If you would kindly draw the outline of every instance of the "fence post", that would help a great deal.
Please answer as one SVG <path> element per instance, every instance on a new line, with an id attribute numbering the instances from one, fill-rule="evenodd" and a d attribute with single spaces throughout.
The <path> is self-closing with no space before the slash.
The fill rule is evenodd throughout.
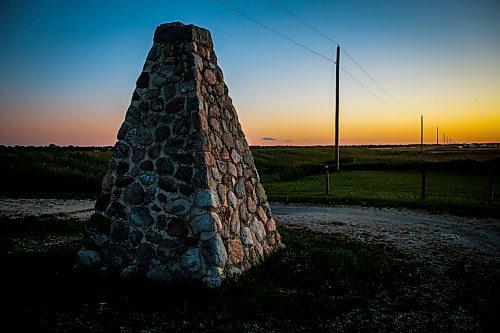
<path id="1" fill-rule="evenodd" d="M 325 191 L 328 196 L 329 193 L 329 170 L 328 165 L 325 165 Z"/>
<path id="2" fill-rule="evenodd" d="M 424 166 L 422 166 L 421 171 L 421 199 L 425 199 L 426 195 L 426 171 Z"/>

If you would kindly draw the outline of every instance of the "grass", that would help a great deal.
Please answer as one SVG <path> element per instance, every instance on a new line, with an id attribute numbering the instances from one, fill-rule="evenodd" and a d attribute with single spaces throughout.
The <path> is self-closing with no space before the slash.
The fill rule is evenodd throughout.
<path id="1" fill-rule="evenodd" d="M 496 198 L 492 205 L 488 203 L 487 192 L 488 177 L 477 173 L 449 172 L 435 171 L 427 172 L 427 195 L 425 199 L 421 199 L 421 173 L 414 171 L 350 171 L 330 174 L 330 191 L 328 196 L 325 192 L 325 175 L 314 175 L 287 182 L 265 182 L 269 197 L 271 201 L 291 202 L 304 202 L 330 204 L 356 204 L 382 206 L 416 208 L 442 212 L 452 212 L 456 214 L 464 214 L 480 216 L 500 217 L 500 198 Z M 494 187 L 494 192 L 500 193 L 500 185 L 497 181 Z"/>
<path id="2" fill-rule="evenodd" d="M 397 324 L 386 318 L 409 312 L 423 314 L 429 320 L 425 327 L 426 331 L 453 330 L 450 323 L 442 323 L 434 315 L 462 308 L 471 310 L 478 317 L 483 329 L 497 325 L 495 314 L 498 309 L 498 276 L 491 276 L 490 283 L 475 275 L 475 270 L 450 272 L 462 281 L 465 291 L 444 307 L 433 303 L 433 298 L 421 287 L 427 279 L 425 268 L 411 266 L 402 254 L 393 249 L 350 240 L 342 236 L 281 227 L 280 231 L 287 248 L 236 279 L 228 282 L 219 290 L 208 290 L 198 285 L 184 286 L 159 286 L 96 278 L 70 272 L 74 256 L 79 247 L 78 242 L 67 242 L 47 248 L 43 246 L 30 250 L 32 237 L 36 236 L 40 242 L 51 237 L 82 236 L 83 224 L 75 220 L 63 221 L 47 218 L 42 220 L 32 219 L 1 222 L 0 263 L 3 272 L 2 301 L 9 306 L 4 318 L 12 320 L 17 331 L 133 331 L 222 332 L 244 331 L 263 332 L 309 332 L 332 331 L 342 328 L 354 331 L 374 330 L 379 331 L 398 330 Z M 19 239 L 20 249 L 13 252 L 13 239 Z"/>
<path id="3" fill-rule="evenodd" d="M 337 203 L 417 208 L 445 212 L 484 216 L 500 217 L 500 204 L 498 196 L 491 206 L 486 203 L 487 198 L 489 173 L 492 169 L 497 175 L 494 184 L 494 193 L 500 193 L 500 148 L 462 149 L 447 147 L 437 151 L 429 146 L 420 155 L 420 149 L 408 147 L 342 147 L 341 161 L 342 173 L 331 173 L 331 196 L 324 195 L 324 165 L 333 165 L 333 147 L 252 147 L 256 164 L 267 192 L 271 199 L 277 201 L 324 203 Z M 109 148 L 51 147 L 0 147 L 0 195 L 8 197 L 58 198 L 94 198 L 99 194 L 101 181 L 105 174 L 111 155 Z M 420 199 L 420 181 L 419 170 L 423 164 L 428 172 L 427 197 L 424 201 Z"/>

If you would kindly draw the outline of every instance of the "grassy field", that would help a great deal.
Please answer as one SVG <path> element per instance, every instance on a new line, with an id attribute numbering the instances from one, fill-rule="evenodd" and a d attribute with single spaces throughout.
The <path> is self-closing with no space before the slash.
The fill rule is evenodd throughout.
<path id="1" fill-rule="evenodd" d="M 0 221 L 0 263 L 3 273 L 2 300 L 8 307 L 3 324 L 7 328 L 10 319 L 17 331 L 80 331 L 99 332 L 122 331 L 229 332 L 238 331 L 267 332 L 315 332 L 345 330 L 350 331 L 401 331 L 395 318 L 406 313 L 417 313 L 423 318 L 422 327 L 412 327 L 429 331 L 449 331 L 458 328 L 452 323 L 442 320 L 458 309 L 465 309 L 474 315 L 484 332 L 497 324 L 499 276 L 492 276 L 488 279 L 476 276 L 474 268 L 469 266 L 470 273 L 460 275 L 461 292 L 452 296 L 449 304 L 435 304 L 432 290 L 425 287 L 428 277 L 425 268 L 409 264 L 401 253 L 391 249 L 350 240 L 342 236 L 325 234 L 279 226 L 288 250 L 279 253 L 235 280 L 226 282 L 220 290 L 207 290 L 195 284 L 189 288 L 162 287 L 112 280 L 104 280 L 71 272 L 74 254 L 79 248 L 84 225 L 76 221 L 60 221 L 47 218 L 41 220 L 33 219 Z"/>
<path id="2" fill-rule="evenodd" d="M 445 212 L 484 216 L 500 216 L 500 148 L 460 149 L 456 147 L 449 147 L 436 150 L 432 147 L 426 147 L 422 155 L 419 148 L 405 147 L 342 147 L 341 173 L 330 173 L 330 195 L 325 195 L 324 165 L 332 167 L 334 151 L 332 147 L 252 147 L 257 167 L 270 198 L 275 201 L 302 202 L 334 204 L 353 204 L 417 208 Z M 1 147 L 0 152 L 0 195 L 24 197 L 94 197 L 99 193 L 101 181 L 106 171 L 111 154 L 108 148 L 18 147 Z M 423 165 L 427 171 L 427 199 L 420 199 L 420 169 Z M 492 190 L 497 194 L 492 204 L 488 204 L 488 187 L 490 171 L 497 175 Z"/>

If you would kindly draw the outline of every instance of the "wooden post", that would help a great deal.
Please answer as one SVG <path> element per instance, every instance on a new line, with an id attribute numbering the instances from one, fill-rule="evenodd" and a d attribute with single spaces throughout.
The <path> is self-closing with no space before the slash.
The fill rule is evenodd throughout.
<path id="1" fill-rule="evenodd" d="M 436 130 L 436 150 L 440 149 L 439 148 L 439 127 L 437 127 Z"/>
<path id="2" fill-rule="evenodd" d="M 423 200 L 426 196 L 426 171 L 424 166 L 422 164 L 421 173 L 421 197 Z"/>
<path id="3" fill-rule="evenodd" d="M 421 141 L 420 145 L 421 147 L 421 155 L 423 152 L 423 115 L 421 115 Z"/>
<path id="4" fill-rule="evenodd" d="M 327 196 L 329 193 L 329 169 L 328 165 L 325 165 L 325 190 Z"/>
<path id="5" fill-rule="evenodd" d="M 336 54 L 336 90 L 335 113 L 335 148 L 336 146 L 335 159 L 336 171 L 340 171 L 340 165 L 339 142 L 339 75 L 340 53 L 340 47 L 341 46 L 337 45 Z"/>

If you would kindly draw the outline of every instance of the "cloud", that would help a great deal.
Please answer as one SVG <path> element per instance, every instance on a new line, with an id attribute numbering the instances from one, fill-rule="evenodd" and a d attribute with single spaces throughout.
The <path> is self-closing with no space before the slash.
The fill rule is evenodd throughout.
<path id="1" fill-rule="evenodd" d="M 294 141 L 291 140 L 285 140 L 285 142 L 290 143 Z"/>
<path id="2" fill-rule="evenodd" d="M 261 139 L 261 140 L 270 141 L 274 141 L 277 139 L 270 137 L 264 137 L 262 138 Z"/>

